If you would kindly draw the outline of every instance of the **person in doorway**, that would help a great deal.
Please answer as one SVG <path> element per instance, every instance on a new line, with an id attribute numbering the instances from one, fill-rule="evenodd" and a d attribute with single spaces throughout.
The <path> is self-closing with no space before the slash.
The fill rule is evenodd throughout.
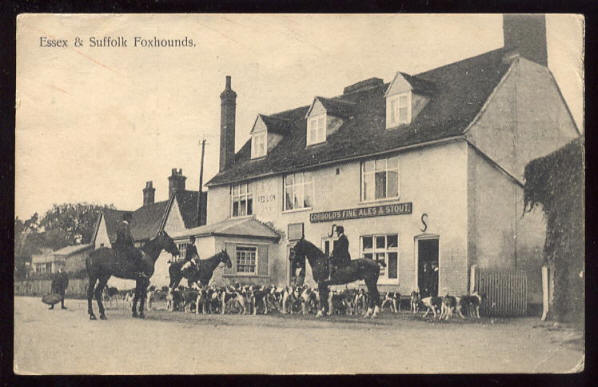
<path id="1" fill-rule="evenodd" d="M 438 289 L 439 269 L 438 264 L 437 262 L 433 262 L 431 266 L 431 273 L 430 277 L 431 277 L 430 291 L 432 296 L 438 296 Z"/>
<path id="2" fill-rule="evenodd" d="M 294 251 L 291 251 L 291 254 L 293 254 L 293 258 L 292 260 L 293 264 L 292 269 L 292 283 L 296 286 L 300 286 L 304 284 L 305 276 L 306 265 L 306 261 L 305 257 L 298 258 L 294 256 Z"/>
<path id="3" fill-rule="evenodd" d="M 196 244 L 196 240 L 195 236 L 190 236 L 190 243 L 187 247 L 185 255 L 185 262 L 181 268 L 181 272 L 189 268 L 192 268 L 196 270 L 199 268 L 200 258 L 197 249 Z"/>
<path id="4" fill-rule="evenodd" d="M 138 249 L 134 245 L 134 240 L 131 231 L 131 225 L 132 217 L 131 213 L 125 213 L 122 218 L 121 222 L 118 224 L 116 240 L 113 245 L 116 257 L 131 260 L 139 271 L 139 276 L 144 276 L 142 269 L 142 255 Z"/>
<path id="5" fill-rule="evenodd" d="M 51 284 L 51 289 L 52 293 L 60 294 L 61 298 L 61 309 L 67 309 L 64 304 L 65 293 L 68 286 L 68 275 L 64 272 L 62 267 L 60 267 L 54 277 Z M 54 304 L 49 307 L 50 310 L 54 308 Z"/>
<path id="6" fill-rule="evenodd" d="M 421 288 L 421 294 L 422 298 L 428 297 L 432 295 L 430 287 L 431 283 L 431 267 L 429 263 L 425 262 L 422 269 L 422 275 L 421 277 L 422 281 Z"/>
<path id="7" fill-rule="evenodd" d="M 336 226 L 337 239 L 334 243 L 334 247 L 333 247 L 331 264 L 330 277 L 332 277 L 333 272 L 335 272 L 340 269 L 341 269 L 350 264 L 351 258 L 349 251 L 349 242 L 347 237 L 344 233 L 344 227 L 340 225 Z"/>

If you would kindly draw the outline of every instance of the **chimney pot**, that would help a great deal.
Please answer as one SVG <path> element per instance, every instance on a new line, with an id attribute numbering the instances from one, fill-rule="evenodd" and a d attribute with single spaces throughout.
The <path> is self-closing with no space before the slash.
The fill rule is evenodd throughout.
<path id="1" fill-rule="evenodd" d="M 185 185 L 186 177 L 182 175 L 182 169 L 173 168 L 172 173 L 170 177 L 168 177 L 169 185 L 169 198 L 174 194 L 181 191 L 185 191 Z"/>
<path id="2" fill-rule="evenodd" d="M 152 181 L 147 181 L 146 184 L 145 188 L 143 190 L 143 206 L 149 205 L 154 203 L 155 195 L 155 188 L 153 188 L 153 184 Z"/>

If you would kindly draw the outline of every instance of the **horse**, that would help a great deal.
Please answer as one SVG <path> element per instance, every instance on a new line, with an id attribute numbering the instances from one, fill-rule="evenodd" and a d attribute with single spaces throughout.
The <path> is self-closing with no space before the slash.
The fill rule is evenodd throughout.
<path id="1" fill-rule="evenodd" d="M 187 279 L 189 288 L 191 286 L 199 281 L 203 287 L 208 285 L 215 269 L 220 263 L 224 263 L 228 268 L 232 268 L 232 263 L 228 254 L 224 249 L 206 260 L 200 260 L 199 267 L 198 269 L 187 269 L 182 272 L 180 271 L 185 261 L 179 261 L 171 263 L 169 267 L 169 271 L 170 283 L 169 288 L 172 289 L 176 288 L 179 284 L 183 277 Z"/>
<path id="2" fill-rule="evenodd" d="M 306 257 L 312 269 L 312 275 L 317 284 L 320 297 L 319 308 L 316 317 L 321 317 L 326 309 L 331 315 L 328 303 L 329 285 L 334 285 L 345 284 L 359 280 L 364 280 L 367 287 L 369 295 L 368 300 L 368 309 L 364 317 L 376 318 L 380 310 L 380 297 L 377 288 L 377 283 L 380 271 L 380 263 L 372 260 L 363 258 L 351 260 L 350 264 L 342 268 L 338 268 L 329 279 L 329 257 L 313 244 L 302 237 L 295 245 L 293 249 L 294 254 L 290 254 L 290 260 L 303 259 Z"/>
<path id="3" fill-rule="evenodd" d="M 160 231 L 156 236 L 139 249 L 142 254 L 142 265 L 141 276 L 138 264 L 126 257 L 117 256 L 112 248 L 104 247 L 92 251 L 86 259 L 86 267 L 89 280 L 87 295 L 88 301 L 88 313 L 91 320 L 96 320 L 92 305 L 92 299 L 95 294 L 100 314 L 100 319 L 106 320 L 105 311 L 102 301 L 102 290 L 111 276 L 126 279 L 136 280 L 135 294 L 132 305 L 132 316 L 144 318 L 144 307 L 149 279 L 154 274 L 154 265 L 163 249 L 174 256 L 179 255 L 179 251 L 174 242 L 165 231 Z M 139 315 L 137 311 L 137 303 L 140 299 Z"/>

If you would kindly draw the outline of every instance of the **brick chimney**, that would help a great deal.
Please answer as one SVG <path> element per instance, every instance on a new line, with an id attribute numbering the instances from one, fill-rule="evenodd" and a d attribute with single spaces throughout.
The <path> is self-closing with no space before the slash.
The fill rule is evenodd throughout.
<path id="1" fill-rule="evenodd" d="M 519 52 L 520 56 L 547 67 L 547 47 L 546 22 L 544 14 L 504 14 L 503 19 L 504 47 L 508 49 L 515 49 Z"/>
<path id="2" fill-rule="evenodd" d="M 153 182 L 151 181 L 147 181 L 146 184 L 145 188 L 143 190 L 143 206 L 149 205 L 154 203 L 155 195 L 155 189 L 153 186 Z"/>
<path id="3" fill-rule="evenodd" d="M 172 171 L 171 176 L 168 177 L 169 183 L 169 198 L 177 192 L 185 190 L 185 185 L 186 177 L 182 175 L 182 169 L 173 168 Z"/>
<path id="4" fill-rule="evenodd" d="M 231 88 L 231 76 L 226 75 L 226 81 L 225 90 L 220 94 L 221 104 L 220 142 L 220 151 L 219 170 L 220 172 L 230 167 L 234 163 L 235 145 L 235 122 L 236 100 L 237 95 Z"/>

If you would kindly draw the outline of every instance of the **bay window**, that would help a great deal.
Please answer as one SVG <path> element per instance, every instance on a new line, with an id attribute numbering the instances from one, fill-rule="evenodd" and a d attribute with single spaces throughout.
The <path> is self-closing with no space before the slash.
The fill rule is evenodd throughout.
<path id="1" fill-rule="evenodd" d="M 236 263 L 237 273 L 244 274 L 257 274 L 257 248 L 249 246 L 236 246 Z"/>

